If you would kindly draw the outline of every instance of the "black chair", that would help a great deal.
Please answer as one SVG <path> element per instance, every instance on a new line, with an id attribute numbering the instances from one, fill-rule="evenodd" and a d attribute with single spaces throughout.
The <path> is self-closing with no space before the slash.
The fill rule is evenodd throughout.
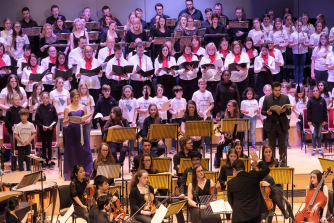
<path id="1" fill-rule="evenodd" d="M 58 222 L 58 220 L 59 216 L 63 216 L 66 214 L 67 210 L 72 204 L 70 197 L 70 186 L 68 185 L 63 185 L 58 188 L 59 198 L 59 215 L 58 213 L 57 218 L 56 222 Z M 76 220 L 78 217 L 74 214 L 72 214 L 72 222 L 76 222 Z M 63 210 L 66 209 L 65 211 Z"/>

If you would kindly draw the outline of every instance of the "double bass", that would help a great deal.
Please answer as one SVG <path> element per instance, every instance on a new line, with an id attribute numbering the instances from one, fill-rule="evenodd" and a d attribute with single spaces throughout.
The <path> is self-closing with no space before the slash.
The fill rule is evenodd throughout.
<path id="1" fill-rule="evenodd" d="M 305 199 L 305 205 L 302 210 L 301 210 L 296 214 L 295 218 L 297 223 L 308 222 L 319 222 L 320 220 L 320 211 L 326 206 L 328 197 L 327 199 L 326 195 L 319 189 L 321 188 L 325 178 L 326 178 L 331 171 L 331 168 L 329 167 L 326 172 L 324 172 L 323 176 L 316 189 L 317 190 L 310 190 L 307 195 Z"/>

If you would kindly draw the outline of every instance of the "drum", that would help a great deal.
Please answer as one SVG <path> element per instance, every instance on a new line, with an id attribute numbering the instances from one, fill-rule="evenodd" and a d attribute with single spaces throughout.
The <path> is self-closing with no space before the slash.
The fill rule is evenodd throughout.
<path id="1" fill-rule="evenodd" d="M 17 186 L 20 182 L 23 179 L 24 175 L 31 174 L 31 172 L 29 171 L 24 171 L 20 172 L 14 172 L 9 174 L 5 174 L 2 176 L 1 176 L 3 184 L 2 189 L 2 191 L 11 191 L 13 187 Z"/>
<path id="2" fill-rule="evenodd" d="M 41 187 L 41 183 L 39 180 L 36 184 L 25 187 L 18 189 L 15 188 L 11 189 L 14 191 L 23 192 L 23 200 L 26 201 L 30 201 L 37 204 L 37 210 L 39 214 L 42 212 L 42 208 L 41 203 L 42 202 L 41 198 L 41 194 L 42 190 Z M 57 183 L 52 181 L 43 181 L 43 199 L 44 213 L 53 205 L 56 198 L 57 187 Z"/>

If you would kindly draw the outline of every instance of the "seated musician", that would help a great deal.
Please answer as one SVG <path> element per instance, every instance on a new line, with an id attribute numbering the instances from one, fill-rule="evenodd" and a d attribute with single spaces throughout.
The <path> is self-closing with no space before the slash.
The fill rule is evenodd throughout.
<path id="1" fill-rule="evenodd" d="M 108 195 L 112 199 L 111 202 L 116 202 L 118 198 L 118 193 L 116 192 L 114 196 L 109 195 L 108 193 L 108 191 L 110 188 L 109 183 L 108 185 L 108 180 L 105 176 L 99 175 L 94 178 L 95 193 L 94 196 L 94 201 L 90 208 L 89 212 L 89 216 L 90 222 L 94 222 L 94 219 L 97 214 L 98 214 L 99 210 L 97 205 L 95 201 L 97 201 L 100 196 L 104 195 Z"/>
<path id="2" fill-rule="evenodd" d="M 116 223 L 118 222 L 125 217 L 123 214 L 118 215 L 118 216 L 111 221 L 110 221 L 108 213 L 111 211 L 111 197 L 107 195 L 101 195 L 97 200 L 97 206 L 99 210 L 99 211 L 95 217 L 94 220 L 94 222 L 99 223 Z"/>
<path id="3" fill-rule="evenodd" d="M 276 204 L 281 211 L 285 219 L 288 219 L 290 216 L 293 220 L 294 216 L 292 210 L 291 204 L 288 201 L 287 204 L 286 202 L 288 211 L 284 209 L 283 200 L 287 200 L 284 198 L 282 185 L 278 184 L 276 184 L 272 176 L 267 175 L 261 182 L 261 186 L 266 187 L 266 186 L 270 187 L 271 191 L 269 196 L 272 200 L 274 205 L 273 206 L 272 210 L 275 211 L 276 206 Z M 257 163 L 253 162 L 251 164 L 252 169 L 258 171 L 262 170 Z M 269 216 L 267 220 L 267 222 L 271 223 L 272 221 L 273 216 Z M 265 217 L 266 214 L 262 216 Z"/>
<path id="4" fill-rule="evenodd" d="M 6 218 L 5 222 L 8 223 L 27 223 L 28 218 L 29 214 L 34 215 L 34 210 L 27 212 L 22 220 L 19 220 L 19 219 L 16 214 L 16 211 L 19 209 L 20 205 L 20 201 L 18 197 L 12 197 L 8 199 L 6 208 L 5 209 L 5 216 Z"/>
<path id="5" fill-rule="evenodd" d="M 244 151 L 242 142 L 238 140 L 236 140 L 234 144 L 234 149 L 237 151 L 239 159 L 242 158 L 248 158 L 248 156 L 244 154 Z"/>
<path id="6" fill-rule="evenodd" d="M 181 133 L 184 134 L 185 134 L 185 122 L 188 121 L 199 121 L 204 119 L 198 115 L 196 104 L 193 100 L 189 100 L 187 103 L 186 107 L 186 111 L 184 115 L 181 120 Z M 190 136 L 191 140 L 193 143 L 193 151 L 197 151 L 199 146 L 201 145 L 202 137 L 200 136 Z"/>
<path id="7" fill-rule="evenodd" d="M 277 159 L 274 156 L 274 151 L 272 147 L 268 145 L 264 145 L 262 151 L 262 161 L 267 162 L 265 163 L 269 166 L 267 167 L 279 167 L 279 163 Z"/>
<path id="8" fill-rule="evenodd" d="M 161 118 L 159 116 L 158 109 L 156 104 L 150 104 L 148 108 L 149 114 L 149 116 L 145 118 L 143 125 L 142 133 L 142 137 L 148 137 L 149 139 L 150 133 L 151 124 L 161 124 L 162 122 Z M 159 140 L 151 140 L 152 148 L 152 150 L 156 151 L 157 155 L 160 156 L 165 153 L 165 145 L 163 140 L 161 139 L 157 139 Z"/>
<path id="9" fill-rule="evenodd" d="M 179 173 L 180 163 L 181 159 L 190 158 L 190 153 L 192 152 L 193 148 L 193 143 L 190 137 L 186 136 L 185 137 L 181 137 L 179 140 L 181 151 L 174 155 L 173 159 L 174 169 L 176 170 L 177 176 L 181 177 L 183 173 Z M 177 184 L 180 185 L 180 183 Z"/>
<path id="10" fill-rule="evenodd" d="M 94 160 L 93 165 L 93 177 L 96 177 L 98 165 L 105 165 L 116 164 L 116 160 L 114 159 L 113 155 L 110 150 L 110 148 L 108 144 L 104 142 L 102 142 L 98 151 L 98 154 L 96 159 Z M 107 180 L 109 185 L 114 185 L 114 179 L 112 178 Z"/>
<path id="11" fill-rule="evenodd" d="M 147 154 L 143 153 L 141 157 L 139 166 L 138 170 L 144 169 L 145 170 L 150 174 L 157 174 L 158 172 L 158 171 L 154 166 L 153 161 L 152 157 L 153 158 L 151 154 Z"/>
<path id="12" fill-rule="evenodd" d="M 197 176 L 192 178 L 192 182 L 188 185 L 188 203 L 190 206 L 189 210 L 190 212 L 191 219 L 191 223 L 198 223 L 196 222 L 201 221 L 204 223 L 221 223 L 221 220 L 220 215 L 208 215 L 203 211 L 206 207 L 206 205 L 200 205 L 201 218 L 200 219 L 198 207 L 199 197 L 205 195 L 210 195 L 210 188 L 215 187 L 214 182 L 210 179 L 206 179 L 205 176 L 203 167 L 200 165 L 195 165 L 193 168 L 192 172 L 192 176 Z M 194 192 L 196 192 L 196 196 Z"/>
<path id="13" fill-rule="evenodd" d="M 138 213 L 134 216 L 135 220 L 136 220 L 143 223 L 151 222 L 152 216 L 152 212 L 148 210 L 139 209 L 147 202 L 144 197 L 149 192 L 153 194 L 154 194 L 154 190 L 152 186 L 147 187 L 148 181 L 148 174 L 146 170 L 140 170 L 135 174 L 134 174 L 130 183 L 130 192 L 129 196 L 130 204 L 130 208 L 131 216 L 134 214 L 138 211 Z"/>
<path id="14" fill-rule="evenodd" d="M 75 165 L 72 170 L 70 177 L 71 181 L 70 186 L 70 197 L 74 205 L 74 214 L 79 217 L 85 219 L 88 223 L 88 212 L 87 207 L 84 202 L 85 190 L 87 187 L 91 187 L 93 186 L 89 184 L 89 180 L 85 177 L 85 171 L 82 165 Z"/>
<path id="15" fill-rule="evenodd" d="M 158 156 L 155 152 L 151 152 L 151 141 L 147 138 L 143 138 L 141 142 L 142 144 L 142 153 L 141 153 L 134 157 L 133 169 L 134 171 L 138 169 L 140 165 L 140 161 L 143 154 L 149 154 L 153 157 L 158 157 Z"/>
<path id="16" fill-rule="evenodd" d="M 128 121 L 122 117 L 122 113 L 121 109 L 117 106 L 116 106 L 112 108 L 110 113 L 110 117 L 105 124 L 102 130 L 103 135 L 106 137 L 109 129 L 116 128 L 129 127 Z M 108 142 L 112 154 L 116 161 L 116 163 L 123 163 L 125 159 L 126 153 L 128 149 L 128 143 L 129 139 L 124 141 L 114 141 Z M 121 157 L 117 158 L 117 154 L 118 150 L 120 152 L 120 156 Z"/>

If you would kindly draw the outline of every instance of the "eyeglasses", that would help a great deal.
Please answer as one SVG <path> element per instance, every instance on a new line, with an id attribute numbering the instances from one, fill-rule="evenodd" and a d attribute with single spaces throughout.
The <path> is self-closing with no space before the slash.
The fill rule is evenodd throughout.
<path id="1" fill-rule="evenodd" d="M 187 142 L 186 144 L 193 144 L 192 140 L 191 142 Z"/>
<path id="2" fill-rule="evenodd" d="M 101 150 L 101 152 L 108 152 L 110 150 L 107 149 L 105 150 Z"/>
<path id="3" fill-rule="evenodd" d="M 148 161 L 148 159 L 146 160 L 142 160 L 145 162 L 151 162 L 150 158 Z"/>
<path id="4" fill-rule="evenodd" d="M 196 171 L 197 173 L 204 172 L 203 168 L 202 170 L 198 170 Z"/>

